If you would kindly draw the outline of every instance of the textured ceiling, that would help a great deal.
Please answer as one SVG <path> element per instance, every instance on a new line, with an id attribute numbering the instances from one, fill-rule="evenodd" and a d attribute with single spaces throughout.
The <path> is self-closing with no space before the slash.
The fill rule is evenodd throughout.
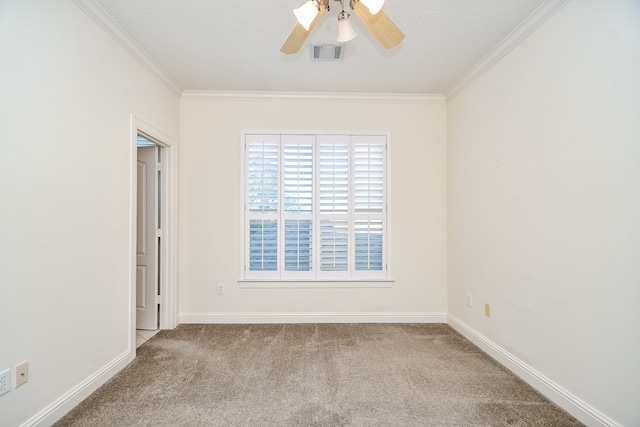
<path id="1" fill-rule="evenodd" d="M 352 20 L 358 36 L 346 44 L 344 60 L 336 62 L 311 61 L 309 43 L 335 43 L 339 2 L 331 0 L 331 11 L 324 15 L 300 51 L 294 55 L 282 54 L 279 49 L 296 22 L 292 9 L 302 4 L 304 0 L 255 1 L 201 0 L 94 0 L 183 90 L 385 93 L 443 94 L 542 4 L 543 0 L 387 0 L 383 9 L 407 36 L 398 46 L 386 51 L 353 13 Z"/>

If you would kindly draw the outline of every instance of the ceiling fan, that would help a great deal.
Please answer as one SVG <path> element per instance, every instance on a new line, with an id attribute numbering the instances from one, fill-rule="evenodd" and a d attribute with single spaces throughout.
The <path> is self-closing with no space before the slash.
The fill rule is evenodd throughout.
<path id="1" fill-rule="evenodd" d="M 361 20 L 377 38 L 384 48 L 388 49 L 399 44 L 405 36 L 401 31 L 382 9 L 385 0 L 349 0 L 350 7 Z M 329 11 L 329 0 L 307 0 L 300 8 L 293 10 L 298 21 L 281 47 L 280 51 L 286 54 L 292 54 L 297 53 L 325 11 Z M 342 10 L 338 16 L 338 42 L 345 42 L 352 39 L 356 36 L 350 21 L 350 14 L 344 11 L 343 0 L 335 0 L 341 3 Z"/>

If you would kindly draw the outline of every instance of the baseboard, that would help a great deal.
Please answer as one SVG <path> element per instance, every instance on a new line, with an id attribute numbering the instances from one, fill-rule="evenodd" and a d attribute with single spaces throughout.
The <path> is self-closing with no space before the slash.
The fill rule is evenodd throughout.
<path id="1" fill-rule="evenodd" d="M 432 313 L 422 312 L 375 313 L 369 312 L 339 313 L 333 312 L 321 313 L 262 313 L 258 312 L 230 313 L 188 312 L 179 314 L 179 322 L 186 324 L 255 324 L 278 323 L 447 323 L 447 314 L 443 312 L 436 312 Z"/>
<path id="2" fill-rule="evenodd" d="M 458 332 L 493 358 L 563 409 L 588 426 L 595 427 L 623 427 L 606 416 L 538 371 L 464 323 L 452 315 L 448 315 L 448 323 Z"/>
<path id="3" fill-rule="evenodd" d="M 21 427 L 43 427 L 50 426 L 61 418 L 116 374 L 130 363 L 131 354 L 129 350 L 127 350 L 68 392 L 41 411 L 21 425 Z"/>

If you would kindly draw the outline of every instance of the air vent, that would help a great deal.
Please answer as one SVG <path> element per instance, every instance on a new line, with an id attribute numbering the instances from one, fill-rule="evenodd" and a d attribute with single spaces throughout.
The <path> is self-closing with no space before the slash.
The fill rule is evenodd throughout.
<path id="1" fill-rule="evenodd" d="M 318 45 L 311 45 L 311 59 L 314 61 L 338 61 L 343 59 L 344 49 L 345 44 L 322 44 Z"/>

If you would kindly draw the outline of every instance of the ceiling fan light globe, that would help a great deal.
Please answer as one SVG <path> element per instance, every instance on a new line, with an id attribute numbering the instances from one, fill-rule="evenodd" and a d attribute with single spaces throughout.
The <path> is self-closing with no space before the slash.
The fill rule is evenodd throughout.
<path id="1" fill-rule="evenodd" d="M 357 34 L 354 29 L 350 20 L 349 14 L 345 14 L 343 18 L 342 13 L 338 20 L 338 31 L 337 42 L 343 43 L 351 40 L 355 38 Z"/>
<path id="2" fill-rule="evenodd" d="M 316 4 L 311 0 L 306 2 L 299 8 L 293 10 L 295 16 L 299 24 L 303 26 L 308 32 L 311 24 L 318 14 L 319 10 Z"/>
<path id="3" fill-rule="evenodd" d="M 372 15 L 376 15 L 382 8 L 384 4 L 385 0 L 360 0 L 362 4 L 364 4 L 369 10 Z"/>

